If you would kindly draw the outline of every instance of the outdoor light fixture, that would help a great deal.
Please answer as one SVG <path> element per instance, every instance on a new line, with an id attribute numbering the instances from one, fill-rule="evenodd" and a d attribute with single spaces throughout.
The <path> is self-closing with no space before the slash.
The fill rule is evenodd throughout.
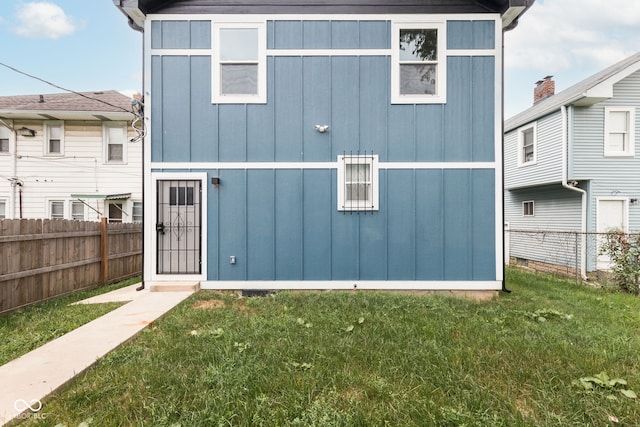
<path id="1" fill-rule="evenodd" d="M 329 125 L 315 125 L 315 129 L 319 132 L 321 133 L 325 133 L 329 128 Z"/>
<path id="2" fill-rule="evenodd" d="M 220 178 L 218 177 L 212 177 L 211 180 L 211 182 L 214 187 L 218 187 L 220 184 Z"/>
<path id="3" fill-rule="evenodd" d="M 33 137 L 36 135 L 36 131 L 35 130 L 24 127 L 21 128 L 17 130 L 17 131 L 19 135 L 26 137 Z"/>

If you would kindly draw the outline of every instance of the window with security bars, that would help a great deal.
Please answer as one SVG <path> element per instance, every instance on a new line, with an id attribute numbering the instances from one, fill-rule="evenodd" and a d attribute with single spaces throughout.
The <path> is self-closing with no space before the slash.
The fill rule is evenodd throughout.
<path id="1" fill-rule="evenodd" d="M 337 175 L 338 187 L 338 211 L 375 211 L 379 210 L 378 201 L 379 197 L 378 192 L 378 155 L 361 155 L 345 154 L 338 157 L 338 171 Z"/>

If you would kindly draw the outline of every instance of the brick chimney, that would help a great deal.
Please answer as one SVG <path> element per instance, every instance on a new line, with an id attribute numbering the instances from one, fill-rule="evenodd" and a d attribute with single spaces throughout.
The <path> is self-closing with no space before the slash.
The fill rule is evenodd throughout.
<path id="1" fill-rule="evenodd" d="M 545 76 L 543 79 L 536 82 L 536 86 L 534 89 L 534 104 L 555 94 L 555 83 L 551 76 Z"/>

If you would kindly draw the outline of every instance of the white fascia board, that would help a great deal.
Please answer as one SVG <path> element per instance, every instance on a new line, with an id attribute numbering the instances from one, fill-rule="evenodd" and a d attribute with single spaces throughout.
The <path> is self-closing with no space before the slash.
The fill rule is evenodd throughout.
<path id="1" fill-rule="evenodd" d="M 504 28 L 508 27 L 510 25 L 523 13 L 526 8 L 525 6 L 518 6 L 514 7 L 512 6 L 507 9 L 502 16 L 502 24 Z"/>

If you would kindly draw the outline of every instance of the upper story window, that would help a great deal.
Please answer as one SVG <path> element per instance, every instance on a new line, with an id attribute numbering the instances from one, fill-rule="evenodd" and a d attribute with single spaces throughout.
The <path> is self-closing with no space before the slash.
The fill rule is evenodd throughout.
<path id="1" fill-rule="evenodd" d="M 535 123 L 521 128 L 518 131 L 518 165 L 522 166 L 536 163 L 537 153 L 536 139 L 537 137 L 536 133 L 537 127 Z"/>
<path id="2" fill-rule="evenodd" d="M 127 163 L 127 130 L 125 122 L 103 122 L 103 142 L 105 163 Z"/>
<path id="3" fill-rule="evenodd" d="M 266 103 L 266 46 L 265 23 L 216 23 L 214 28 L 213 83 L 213 103 Z"/>
<path id="4" fill-rule="evenodd" d="M 339 211 L 375 211 L 379 210 L 378 199 L 379 199 L 378 188 L 378 155 L 340 155 L 338 159 L 337 180 L 338 184 L 337 195 Z"/>
<path id="5" fill-rule="evenodd" d="M 44 121 L 44 151 L 45 155 L 58 156 L 64 155 L 64 125 L 62 121 Z"/>
<path id="6" fill-rule="evenodd" d="M 12 137 L 12 133 L 13 133 L 10 129 L 0 124 L 0 153 L 9 153 L 10 151 L 10 138 Z M 9 123 L 10 126 L 13 123 Z"/>
<path id="7" fill-rule="evenodd" d="M 445 30 L 444 23 L 435 23 L 395 22 L 393 26 L 392 41 L 392 103 L 402 104 L 425 103 L 446 103 L 446 73 Z"/>
<path id="8" fill-rule="evenodd" d="M 635 134 L 634 130 L 635 118 L 635 109 L 632 107 L 607 107 L 605 110 L 604 133 L 604 156 L 635 156 Z"/>

